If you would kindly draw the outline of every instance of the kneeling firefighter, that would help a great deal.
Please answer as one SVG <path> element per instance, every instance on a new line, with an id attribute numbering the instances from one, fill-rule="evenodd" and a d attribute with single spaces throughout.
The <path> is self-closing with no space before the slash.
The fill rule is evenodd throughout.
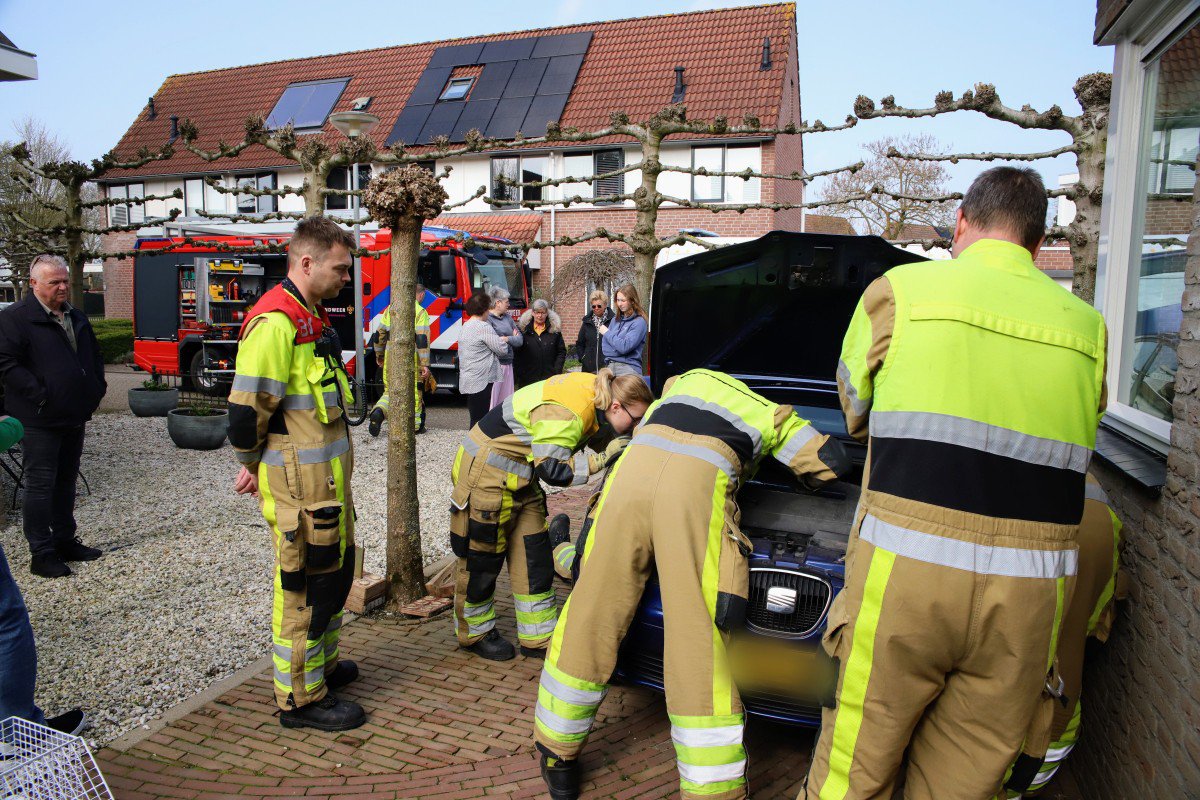
<path id="1" fill-rule="evenodd" d="M 430 374 L 430 316 L 422 304 L 426 291 L 424 285 L 416 284 L 415 296 L 414 411 L 414 425 L 418 434 L 425 431 L 425 412 L 423 392 L 424 383 Z M 390 409 L 387 376 L 391 322 L 390 305 L 381 315 L 375 338 L 374 350 L 377 364 L 382 370 L 383 393 L 370 413 L 368 428 L 370 435 L 374 437 L 379 435 L 383 422 L 387 420 Z"/>
<path id="2" fill-rule="evenodd" d="M 722 800 L 747 797 L 742 707 L 724 655 L 729 632 L 743 621 L 748 594 L 750 541 L 738 529 L 739 511 L 734 500 L 739 484 L 754 473 L 763 457 L 771 455 L 811 488 L 833 480 L 851 466 L 841 443 L 817 431 L 785 405 L 776 405 L 724 373 L 695 369 L 668 381 L 662 399 L 655 403 L 609 475 L 593 513 L 594 523 L 578 545 L 583 566 L 553 636 L 541 676 L 535 719 L 536 746 L 542 755 L 542 775 L 554 800 L 579 797 L 578 759 L 616 663 L 618 648 L 639 603 L 647 577 L 656 569 L 661 590 L 665 628 L 665 685 L 683 797 Z"/>
<path id="3" fill-rule="evenodd" d="M 515 656 L 514 648 L 495 631 L 494 592 L 500 570 L 507 560 L 516 610 L 518 637 L 523 655 L 542 658 L 557 620 L 550 538 L 546 529 L 546 501 L 538 479 L 555 486 L 581 485 L 604 464 L 601 459 L 590 459 L 580 452 L 585 443 L 614 452 L 627 440 L 611 438 L 630 432 L 654 398 L 640 375 L 615 377 L 604 368 L 596 374 L 568 373 L 522 388 L 486 414 L 469 433 L 458 451 L 452 470 L 451 548 L 458 558 L 454 610 L 455 628 L 460 646 L 491 660 L 505 661 Z"/>
<path id="4" fill-rule="evenodd" d="M 276 561 L 272 623 L 275 694 L 284 727 L 312 727 L 333 732 L 362 726 L 366 718 L 361 706 L 328 693 L 358 677 L 356 664 L 339 658 L 339 629 L 354 570 L 354 510 L 350 484 L 353 456 L 344 413 L 350 386 L 340 358 L 341 346 L 318 301 L 335 297 L 349 281 L 353 239 L 328 218 L 316 217 L 299 222 L 288 248 L 288 278 L 262 296 L 243 325 L 229 407 L 229 439 L 242 466 L 234 485 L 238 494 L 259 494 L 262 513 L 272 533 Z"/>

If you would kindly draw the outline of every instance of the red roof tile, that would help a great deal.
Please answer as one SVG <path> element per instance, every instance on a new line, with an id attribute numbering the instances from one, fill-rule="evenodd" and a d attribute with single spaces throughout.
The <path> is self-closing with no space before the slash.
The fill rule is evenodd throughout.
<path id="1" fill-rule="evenodd" d="M 518 243 L 528 242 L 537 240 L 543 214 L 538 213 L 493 213 L 471 214 L 448 214 L 440 215 L 428 224 L 467 231 L 476 236 L 490 236 L 508 239 Z"/>
<path id="2" fill-rule="evenodd" d="M 805 214 L 805 231 L 812 233 L 836 234 L 845 235 L 855 235 L 856 232 L 849 221 L 842 217 L 823 215 Z"/>
<path id="3" fill-rule="evenodd" d="M 150 120 L 144 108 L 116 147 L 117 156 L 127 159 L 144 146 L 155 150 L 167 142 L 172 114 L 195 122 L 199 130 L 198 146 L 212 150 L 220 140 L 232 144 L 241 141 L 246 118 L 269 113 L 286 86 L 294 82 L 350 77 L 350 81 L 333 111 L 349 110 L 357 97 L 373 96 L 370 111 L 381 119 L 370 135 L 381 148 L 433 52 L 438 46 L 522 38 L 531 34 L 594 33 L 560 123 L 590 130 L 607 124 L 611 112 L 622 110 L 635 120 L 646 118 L 671 102 L 676 65 L 685 66 L 686 104 L 690 119 L 710 119 L 721 114 L 736 122 L 744 115 L 757 115 L 764 127 L 775 126 L 785 89 L 787 61 L 794 55 L 795 4 L 777 4 L 619 20 L 406 45 L 169 76 L 155 95 L 157 118 Z M 109 178 L 254 169 L 291 164 L 265 148 L 254 145 L 238 157 L 209 164 L 178 147 L 173 159 L 134 170 L 109 172 Z M 772 67 L 761 71 L 762 43 L 770 36 Z M 328 123 L 320 135 L 333 146 L 342 138 Z"/>

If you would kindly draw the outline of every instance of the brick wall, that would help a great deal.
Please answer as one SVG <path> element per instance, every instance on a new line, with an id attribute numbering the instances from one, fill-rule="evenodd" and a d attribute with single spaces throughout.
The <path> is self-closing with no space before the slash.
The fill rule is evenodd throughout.
<path id="1" fill-rule="evenodd" d="M 1193 211 L 1190 203 L 1184 201 L 1168 200 L 1153 200 L 1147 202 L 1145 228 L 1145 235 L 1177 235 L 1182 237 L 1191 229 L 1192 215 Z"/>
<path id="2" fill-rule="evenodd" d="M 1069 247 L 1043 247 L 1039 252 L 1034 265 L 1043 270 L 1073 270 L 1073 263 Z"/>
<path id="3" fill-rule="evenodd" d="M 1171 445 L 1166 486 L 1160 496 L 1148 495 L 1118 473 L 1100 467 L 1098 474 L 1123 521 L 1126 548 L 1121 561 L 1130 578 L 1130 599 L 1122 605 L 1108 645 L 1090 651 L 1084 686 L 1082 739 L 1073 771 L 1086 797 L 1123 798 L 1196 798 L 1200 789 L 1200 606 L 1200 420 L 1200 214 L 1192 204 L 1181 331 Z M 1200 200 L 1200 184 L 1194 199 Z"/>
<path id="4" fill-rule="evenodd" d="M 103 270 L 105 301 L 105 317 L 112 319 L 133 319 L 133 259 L 116 259 L 108 258 L 103 261 Z M 102 249 L 108 252 L 131 250 L 136 240 L 136 232 L 123 232 L 102 235 Z"/>

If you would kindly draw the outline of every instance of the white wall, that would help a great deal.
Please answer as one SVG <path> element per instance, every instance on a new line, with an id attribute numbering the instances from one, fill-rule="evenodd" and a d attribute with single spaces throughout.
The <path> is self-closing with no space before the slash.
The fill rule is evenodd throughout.
<path id="1" fill-rule="evenodd" d="M 1065 197 L 1057 198 L 1056 225 L 1064 227 L 1068 225 L 1074 220 L 1076 211 L 1075 203 L 1071 200 Z M 1060 188 L 1071 185 L 1078 182 L 1079 177 L 1077 173 L 1073 173 L 1059 176 L 1058 183 Z"/>
<path id="2" fill-rule="evenodd" d="M 276 187 L 280 189 L 287 185 L 298 189 L 303 185 L 304 179 L 302 169 L 281 169 L 276 171 Z M 288 195 L 277 198 L 277 209 L 281 212 L 302 213 L 306 210 L 302 195 Z M 232 201 L 232 207 L 236 209 L 236 196 L 226 195 L 225 197 Z M 230 177 L 226 176 L 225 184 L 229 186 L 232 182 Z"/>

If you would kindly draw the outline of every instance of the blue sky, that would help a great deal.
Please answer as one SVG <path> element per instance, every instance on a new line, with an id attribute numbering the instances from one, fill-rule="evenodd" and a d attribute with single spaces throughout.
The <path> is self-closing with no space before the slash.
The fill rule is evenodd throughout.
<path id="1" fill-rule="evenodd" d="M 14 123 L 34 115 L 68 143 L 76 157 L 92 158 L 112 147 L 167 75 L 285 58 L 560 24 L 753 4 L 727 0 L 658 0 L 654 2 L 561 0 L 539 3 L 456 2 L 415 4 L 358 0 L 352 3 L 212 0 L 169 4 L 131 0 L 116 4 L 62 0 L 0 0 L 0 29 L 21 48 L 37 53 L 40 78 L 37 82 L 0 83 L 0 139 L 11 138 Z M 900 104 L 926 107 L 940 88 L 960 93 L 978 81 L 995 83 L 1006 104 L 1043 109 L 1057 102 L 1069 113 L 1079 112 L 1070 88 L 1079 75 L 1112 68 L 1112 50 L 1091 45 L 1096 0 L 959 0 L 953 3 L 928 0 L 843 0 L 837 3 L 800 0 L 797 4 L 802 105 L 805 119 L 837 123 L 848 114 L 858 93 L 877 99 L 892 93 Z M 1064 134 L 1022 130 L 966 112 L 924 121 L 886 120 L 864 122 L 852 131 L 807 137 L 806 165 L 811 171 L 851 163 L 861 157 L 863 143 L 884 135 L 928 132 L 957 151 L 995 150 L 1025 151 L 1049 149 L 1068 142 Z M 1074 168 L 1070 156 L 1037 164 L 1049 182 Z M 953 168 L 953 188 L 962 189 L 983 166 L 965 163 Z M 352 8 L 353 19 L 337 20 L 330 11 Z"/>

